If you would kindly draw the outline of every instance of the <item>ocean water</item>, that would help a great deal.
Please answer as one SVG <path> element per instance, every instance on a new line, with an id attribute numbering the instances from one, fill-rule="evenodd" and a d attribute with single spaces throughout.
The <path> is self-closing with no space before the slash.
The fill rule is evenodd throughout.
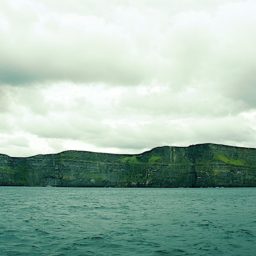
<path id="1" fill-rule="evenodd" d="M 73 256 L 82 255 L 125 255 L 198 255 L 256 256 L 256 188 L 228 188 L 189 189 L 183 188 L 175 189 L 133 188 L 129 189 L 115 188 L 62 188 L 0 187 L 0 256 L 29 255 L 69 255 Z"/>

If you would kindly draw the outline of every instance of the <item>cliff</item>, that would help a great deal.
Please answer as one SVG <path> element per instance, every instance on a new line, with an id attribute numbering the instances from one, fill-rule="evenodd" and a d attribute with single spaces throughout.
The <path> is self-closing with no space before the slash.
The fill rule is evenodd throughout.
<path id="1" fill-rule="evenodd" d="M 214 187 L 218 186 L 231 187 L 237 187 L 256 186 L 256 149 L 235 147 L 215 144 L 199 144 L 186 147 L 158 147 L 144 153 L 131 155 L 125 154 L 116 154 L 98 153 L 82 151 L 67 151 L 56 154 L 40 155 L 29 157 L 11 157 L 0 154 L 0 185 L 31 186 L 63 186 L 86 187 L 178 187 Z"/>

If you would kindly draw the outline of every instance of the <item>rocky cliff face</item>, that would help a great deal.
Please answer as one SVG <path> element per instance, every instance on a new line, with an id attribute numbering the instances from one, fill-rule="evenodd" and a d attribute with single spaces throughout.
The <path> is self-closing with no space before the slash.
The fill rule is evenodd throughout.
<path id="1" fill-rule="evenodd" d="M 100 153 L 77 151 L 66 151 L 58 154 L 40 155 L 25 158 L 10 157 L 6 155 L 0 155 L 0 185 L 41 186 L 61 186 L 102 187 L 106 186 L 117 187 L 210 187 L 214 186 L 235 187 L 256 186 L 256 149 L 242 148 L 213 144 L 201 144 L 187 147 L 170 147 L 168 146 L 155 148 L 142 154 L 128 155 L 123 155 Z"/>

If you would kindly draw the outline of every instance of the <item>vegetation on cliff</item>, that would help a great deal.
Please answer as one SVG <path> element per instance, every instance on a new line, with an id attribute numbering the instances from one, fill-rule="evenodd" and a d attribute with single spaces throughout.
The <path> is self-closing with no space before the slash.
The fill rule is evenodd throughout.
<path id="1" fill-rule="evenodd" d="M 200 144 L 187 147 L 171 147 L 167 146 L 155 148 L 151 150 L 140 154 L 130 155 L 99 153 L 80 151 L 67 151 L 56 154 L 40 155 L 29 157 L 11 157 L 4 155 L 0 155 L 0 185 L 53 186 L 83 186 L 87 187 L 96 186 L 103 187 L 107 186 L 118 187 L 200 187 L 223 186 L 229 187 L 236 186 L 256 186 L 256 149 L 234 147 L 214 144 Z"/>

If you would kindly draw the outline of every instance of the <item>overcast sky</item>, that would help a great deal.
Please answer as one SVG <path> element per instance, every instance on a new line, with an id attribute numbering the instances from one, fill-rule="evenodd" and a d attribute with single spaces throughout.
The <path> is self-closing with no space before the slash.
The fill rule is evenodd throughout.
<path id="1" fill-rule="evenodd" d="M 26 156 L 41 153 L 57 152 L 70 149 L 123 153 L 134 153 L 162 145 L 176 145 L 185 146 L 198 143 L 210 142 L 252 147 L 256 146 L 256 0 L 242 0 L 85 0 L 0 0 L 0 152 L 14 156 Z"/>

